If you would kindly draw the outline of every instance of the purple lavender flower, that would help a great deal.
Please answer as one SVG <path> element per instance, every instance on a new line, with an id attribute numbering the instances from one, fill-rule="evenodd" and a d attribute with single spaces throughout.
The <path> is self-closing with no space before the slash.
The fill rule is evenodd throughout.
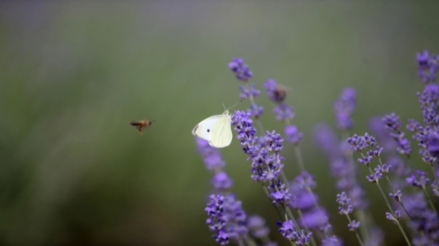
<path id="1" fill-rule="evenodd" d="M 298 176 L 296 176 L 293 183 L 297 188 L 302 189 L 312 189 L 316 187 L 316 183 L 313 178 L 313 175 L 306 171 L 302 171 Z"/>
<path id="2" fill-rule="evenodd" d="M 231 70 L 231 71 L 235 73 L 237 79 L 245 82 L 249 80 L 249 79 L 253 77 L 253 73 L 250 70 L 247 64 L 244 64 L 244 59 L 240 58 L 233 58 L 231 62 L 228 65 L 228 66 Z"/>
<path id="3" fill-rule="evenodd" d="M 361 151 L 366 148 L 368 147 L 368 145 L 364 137 L 360 136 L 359 136 L 356 134 L 352 135 L 354 136 L 348 138 L 347 141 L 347 142 L 351 147 L 353 150 L 357 151 Z"/>
<path id="4" fill-rule="evenodd" d="M 439 156 L 439 133 L 437 132 L 431 132 L 428 136 L 426 140 L 427 144 L 426 142 L 427 149 L 430 153 L 432 156 L 437 157 Z"/>
<path id="5" fill-rule="evenodd" d="M 361 157 L 357 159 L 359 163 L 363 164 L 368 166 L 371 162 L 373 160 L 373 156 L 367 155 L 368 156 Z"/>
<path id="6" fill-rule="evenodd" d="M 241 201 L 236 200 L 235 195 L 232 193 L 225 196 L 223 207 L 223 215 L 226 222 L 226 231 L 229 237 L 236 240 L 236 241 L 240 241 L 240 239 L 243 239 L 248 232 L 246 225 L 246 214 L 241 206 Z"/>
<path id="7" fill-rule="evenodd" d="M 289 220 L 282 223 L 281 224 L 279 229 L 278 229 L 279 231 L 282 235 L 283 236 L 289 240 L 294 240 L 297 236 L 297 232 L 295 229 L 294 224 L 292 220 Z"/>
<path id="8" fill-rule="evenodd" d="M 288 204 L 290 199 L 290 195 L 288 191 L 289 190 L 283 190 L 279 191 L 272 191 L 270 194 L 270 198 L 271 198 L 273 203 L 277 205 Z"/>
<path id="9" fill-rule="evenodd" d="M 399 190 L 398 189 L 396 193 L 389 193 L 389 196 L 393 198 L 395 201 L 400 202 L 401 200 L 402 194 L 403 193 Z"/>
<path id="10" fill-rule="evenodd" d="M 209 217 L 206 222 L 209 226 L 210 230 L 216 233 L 213 236 L 216 241 L 222 245 L 228 244 L 229 240 L 228 235 L 225 230 L 226 221 L 223 214 L 223 210 L 224 196 L 218 195 L 213 195 L 213 193 L 210 197 L 210 201 L 207 205 L 205 209 Z"/>
<path id="11" fill-rule="evenodd" d="M 437 55 L 430 55 L 428 51 L 429 50 L 424 50 L 424 52 L 415 54 L 417 58 L 418 64 L 418 74 L 422 81 L 427 83 L 436 81 L 436 74 L 438 70 L 438 64 L 439 64 L 438 60 Z"/>
<path id="12" fill-rule="evenodd" d="M 211 181 L 211 182 L 213 186 L 216 190 L 227 190 L 231 188 L 233 184 L 233 181 L 224 170 L 219 172 L 215 173 Z"/>
<path id="13" fill-rule="evenodd" d="M 265 143 L 268 144 L 267 149 L 270 152 L 278 153 L 283 147 L 281 143 L 283 142 L 283 140 L 279 134 L 277 134 L 274 130 L 271 132 L 267 131 L 266 133 L 267 133 L 265 137 Z"/>
<path id="14" fill-rule="evenodd" d="M 322 241 L 322 242 L 321 246 L 343 246 L 343 242 L 337 237 L 336 236 L 332 236 L 330 237 L 324 238 Z"/>
<path id="15" fill-rule="evenodd" d="M 210 171 L 221 170 L 225 167 L 225 162 L 224 162 L 220 153 L 218 149 L 211 147 L 206 140 L 196 137 L 196 142 L 198 151 L 203 158 L 205 164 L 207 169 Z"/>
<path id="16" fill-rule="evenodd" d="M 280 121 L 282 121 L 294 119 L 295 115 L 292 107 L 285 103 L 279 103 L 274 109 L 273 107 L 273 111 L 276 115 L 276 119 Z"/>
<path id="17" fill-rule="evenodd" d="M 287 125 L 284 130 L 286 138 L 287 141 L 293 144 L 298 144 L 301 140 L 303 137 L 303 135 L 298 129 L 295 125 Z"/>
<path id="18" fill-rule="evenodd" d="M 262 106 L 259 107 L 256 103 L 253 103 L 247 111 L 250 115 L 251 116 L 255 118 L 256 119 L 257 119 L 262 115 L 264 111 L 264 107 Z"/>
<path id="19" fill-rule="evenodd" d="M 397 217 L 392 214 L 388 212 L 385 212 L 386 216 L 387 219 L 393 221 L 395 224 L 398 219 Z"/>
<path id="20" fill-rule="evenodd" d="M 311 229 L 323 230 L 329 224 L 328 221 L 329 220 L 328 215 L 325 209 L 320 207 L 319 208 L 310 210 L 303 214 L 303 215 L 300 220 L 301 224 Z"/>
<path id="21" fill-rule="evenodd" d="M 381 180 L 382 176 L 381 172 L 378 172 L 376 171 L 371 174 L 366 176 L 366 179 L 370 182 L 375 183 L 379 181 L 380 178 Z"/>
<path id="22" fill-rule="evenodd" d="M 300 233 L 295 228 L 293 221 L 289 220 L 282 223 L 278 223 L 279 227 L 280 225 L 279 231 L 285 238 L 293 242 L 298 245 L 305 245 L 309 244 L 310 239 L 312 235 L 311 231 L 308 235 L 303 229 Z"/>
<path id="23" fill-rule="evenodd" d="M 241 85 L 240 87 L 241 93 L 240 95 L 241 99 L 247 99 L 251 97 L 253 97 L 254 98 L 259 96 L 261 92 L 260 91 L 256 89 L 255 84 L 251 83 L 250 86 L 250 88 L 245 87 L 247 86 Z"/>
<path id="24" fill-rule="evenodd" d="M 379 157 L 382 152 L 383 152 L 383 148 L 379 146 L 376 146 L 375 149 L 369 150 L 367 153 L 368 156 L 377 157 Z"/>
<path id="25" fill-rule="evenodd" d="M 354 231 L 360 226 L 360 222 L 356 221 L 357 220 L 352 220 L 348 225 L 348 227 L 350 231 Z"/>
<path id="26" fill-rule="evenodd" d="M 374 135 L 375 136 L 377 137 L 378 141 L 382 145 L 384 150 L 389 151 L 395 150 L 396 148 L 396 144 L 394 140 L 390 137 L 388 129 L 383 125 L 382 117 L 372 117 L 369 121 L 369 127 Z"/>
<path id="27" fill-rule="evenodd" d="M 337 198 L 336 200 L 339 205 L 339 212 L 340 214 L 344 214 L 346 215 L 352 212 L 353 211 L 353 207 L 350 204 L 351 199 L 347 197 L 347 196 L 345 192 L 340 193 L 342 194 L 337 194 Z"/>
<path id="28" fill-rule="evenodd" d="M 389 131 L 390 136 L 391 136 L 397 145 L 397 151 L 401 154 L 408 155 L 412 152 L 410 140 L 409 142 L 407 138 L 405 138 L 405 134 L 401 131 L 399 129 L 401 125 L 400 117 L 395 114 L 396 113 L 392 113 L 390 114 L 385 116 L 382 120 L 383 121 L 385 126 Z"/>
<path id="29" fill-rule="evenodd" d="M 291 199 L 289 206 L 295 209 L 305 210 L 313 207 L 318 200 L 318 198 L 313 192 L 305 191 L 307 190 L 302 190 L 294 191 L 293 189 Z"/>
<path id="30" fill-rule="evenodd" d="M 247 226 L 251 235 L 256 238 L 261 239 L 268 237 L 270 230 L 266 225 L 265 222 L 264 218 L 258 215 L 252 215 L 251 217 L 250 215 L 247 221 Z"/>
<path id="31" fill-rule="evenodd" d="M 338 159 L 343 156 L 343 154 L 340 149 L 340 142 L 337 136 L 331 128 L 331 127 L 325 124 L 321 123 L 322 124 L 317 124 L 314 128 L 314 132 L 313 136 L 316 143 L 324 152 L 329 158 L 330 160 L 334 159 Z"/>
<path id="32" fill-rule="evenodd" d="M 267 131 L 265 136 L 262 141 L 255 137 L 256 130 L 254 129 L 252 121 L 249 118 L 249 114 L 241 111 L 236 111 L 232 117 L 232 125 L 236 126 L 234 128 L 238 133 L 237 138 L 241 140 L 241 145 L 245 153 L 247 153 L 252 161 L 252 173 L 251 178 L 258 182 L 269 182 L 268 188 L 270 192 L 269 196 L 274 204 L 280 205 L 289 203 L 290 199 L 290 195 L 289 191 L 283 183 L 278 178 L 284 165 L 280 162 L 283 158 L 279 154 L 279 152 L 282 148 L 283 139 L 274 131 L 271 132 Z"/>
<path id="33" fill-rule="evenodd" d="M 410 184 L 415 187 L 425 187 L 430 181 L 430 179 L 426 177 L 426 173 L 419 170 L 416 170 L 416 174 L 413 173 L 408 177 L 406 179 L 407 184 Z"/>
<path id="34" fill-rule="evenodd" d="M 385 116 L 382 120 L 384 123 L 386 127 L 386 128 L 390 129 L 394 131 L 398 131 L 400 126 L 401 126 L 401 122 L 399 116 L 398 116 L 393 112 L 390 114 Z"/>
<path id="35" fill-rule="evenodd" d="M 289 206 L 296 209 L 300 209 L 303 213 L 307 213 L 309 210 L 313 210 L 317 202 L 318 198 L 315 193 L 311 191 L 316 185 L 315 181 L 313 180 L 313 176 L 306 171 L 302 171 L 290 184 L 291 195 L 292 195 Z"/>
<path id="36" fill-rule="evenodd" d="M 419 127 L 421 127 L 420 123 L 419 123 L 414 119 L 408 119 L 406 127 L 406 129 L 412 132 L 416 131 Z"/>
<path id="37" fill-rule="evenodd" d="M 334 109 L 337 121 L 337 125 L 339 129 L 347 130 L 352 129 L 353 125 L 353 121 L 351 118 L 351 116 L 355 108 L 356 104 L 356 93 L 355 89 L 351 88 L 345 88 L 342 92 L 338 99 L 334 102 Z"/>
<path id="38" fill-rule="evenodd" d="M 238 134 L 237 133 L 237 138 L 240 139 L 240 143 L 243 150 L 246 154 L 250 154 L 254 152 L 255 151 L 251 149 L 257 140 L 255 137 L 256 131 L 256 130 L 253 125 L 253 121 L 249 118 L 250 116 L 251 115 L 247 112 L 243 111 L 235 111 L 235 112 L 232 116 L 232 125 L 235 126 L 234 129 Z"/>
<path id="39" fill-rule="evenodd" d="M 344 153 L 351 151 L 350 148 L 346 148 L 345 146 L 351 146 L 346 142 L 340 142 L 329 126 L 320 124 L 316 126 L 314 136 L 317 143 L 324 151 L 328 157 L 329 161 L 330 161 L 332 174 L 336 179 L 336 186 L 339 191 L 346 191 L 346 192 L 352 200 L 352 204 L 354 208 L 365 209 L 369 203 L 364 200 L 365 193 L 363 189 L 356 181 L 356 166 L 352 165 L 349 160 L 345 157 Z M 365 142 L 359 145 L 367 145 L 364 139 L 361 140 Z"/>

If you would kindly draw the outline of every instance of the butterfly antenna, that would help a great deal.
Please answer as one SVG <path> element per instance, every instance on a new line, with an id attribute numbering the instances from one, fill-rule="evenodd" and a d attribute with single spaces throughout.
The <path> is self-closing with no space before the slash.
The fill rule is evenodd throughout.
<path id="1" fill-rule="evenodd" d="M 227 109 L 228 110 L 236 106 L 241 103 L 242 103 L 243 100 L 241 99 L 240 101 L 236 103 L 232 106 Z"/>
<path id="2" fill-rule="evenodd" d="M 221 102 L 223 106 L 224 110 L 227 110 L 222 100 Z"/>

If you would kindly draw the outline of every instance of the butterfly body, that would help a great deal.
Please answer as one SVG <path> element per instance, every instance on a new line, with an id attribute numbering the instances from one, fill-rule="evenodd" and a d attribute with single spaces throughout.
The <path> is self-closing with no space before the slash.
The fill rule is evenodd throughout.
<path id="1" fill-rule="evenodd" d="M 231 117 L 227 109 L 223 114 L 219 115 L 215 115 L 208 118 L 202 121 L 193 128 L 192 134 L 208 141 L 208 142 L 212 147 L 221 148 L 229 146 L 232 140 L 233 136 L 231 128 Z"/>

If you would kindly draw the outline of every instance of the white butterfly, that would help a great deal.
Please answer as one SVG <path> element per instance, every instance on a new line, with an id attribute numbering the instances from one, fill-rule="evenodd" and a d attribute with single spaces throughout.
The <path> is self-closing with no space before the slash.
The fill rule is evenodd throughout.
<path id="1" fill-rule="evenodd" d="M 225 110 L 223 114 L 219 115 L 215 115 L 208 118 L 202 121 L 193 128 L 192 134 L 208 141 L 209 145 L 217 148 L 221 148 L 229 146 L 232 140 L 233 136 L 231 128 L 231 117 L 228 110 Z"/>

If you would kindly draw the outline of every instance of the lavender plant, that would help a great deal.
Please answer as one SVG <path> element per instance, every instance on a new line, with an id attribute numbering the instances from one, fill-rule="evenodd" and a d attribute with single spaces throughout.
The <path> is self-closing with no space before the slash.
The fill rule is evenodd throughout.
<path id="1" fill-rule="evenodd" d="M 315 129 L 314 138 L 317 144 L 326 155 L 333 175 L 336 181 L 335 186 L 339 192 L 335 200 L 339 206 L 339 213 L 347 217 L 347 229 L 354 232 L 358 245 L 365 246 L 383 245 L 383 232 L 373 221 L 364 189 L 365 185 L 375 185 L 389 210 L 383 215 L 397 226 L 407 245 L 420 246 L 439 246 L 439 219 L 433 198 L 439 196 L 439 174 L 437 161 L 439 154 L 439 87 L 436 78 L 439 67 L 439 56 L 426 51 L 417 54 L 419 79 L 424 82 L 424 91 L 417 94 L 423 117 L 423 125 L 412 118 L 407 121 L 406 130 L 413 132 L 412 139 L 418 143 L 419 157 L 413 153 L 411 142 L 402 129 L 402 123 L 396 112 L 380 117 L 372 117 L 369 123 L 373 135 L 367 133 L 360 135 L 353 133 L 354 121 L 352 117 L 357 103 L 355 88 L 345 88 L 334 103 L 334 113 L 340 137 L 326 124 L 318 124 Z M 303 135 L 292 121 L 295 117 L 292 106 L 285 102 L 288 89 L 269 78 L 264 84 L 267 96 L 277 105 L 272 109 L 276 119 L 284 123 L 284 138 L 274 130 L 265 131 L 262 122 L 264 107 L 257 105 L 256 100 L 261 94 L 254 83 L 247 83 L 254 75 L 242 58 L 233 58 L 228 66 L 242 84 L 240 98 L 250 102 L 250 108 L 245 111 L 237 110 L 232 116 L 232 124 L 243 151 L 251 162 L 250 178 L 261 186 L 279 216 L 277 225 L 278 231 L 291 245 L 336 246 L 343 246 L 343 241 L 333 233 L 329 221 L 329 215 L 319 201 L 315 188 L 317 183 L 312 175 L 305 168 L 305 162 L 301 152 L 300 145 Z M 225 164 L 218 150 L 208 145 L 205 140 L 196 139 L 198 148 L 208 170 L 213 172 L 212 184 L 213 190 L 205 210 L 208 214 L 207 224 L 210 230 L 214 232 L 214 239 L 223 246 L 231 241 L 239 245 L 257 245 L 272 246 L 277 244 L 269 239 L 269 230 L 263 218 L 257 215 L 247 216 L 240 203 L 231 191 L 233 182 L 224 169 Z M 288 179 L 284 171 L 285 160 L 281 153 L 286 143 L 291 144 L 297 160 L 288 164 L 296 163 L 300 171 L 293 179 Z M 431 171 L 429 174 L 419 169 L 417 159 L 427 164 Z M 361 167 L 370 173 L 365 177 L 360 175 Z M 259 132 L 254 125 L 254 120 L 258 123 Z"/>

